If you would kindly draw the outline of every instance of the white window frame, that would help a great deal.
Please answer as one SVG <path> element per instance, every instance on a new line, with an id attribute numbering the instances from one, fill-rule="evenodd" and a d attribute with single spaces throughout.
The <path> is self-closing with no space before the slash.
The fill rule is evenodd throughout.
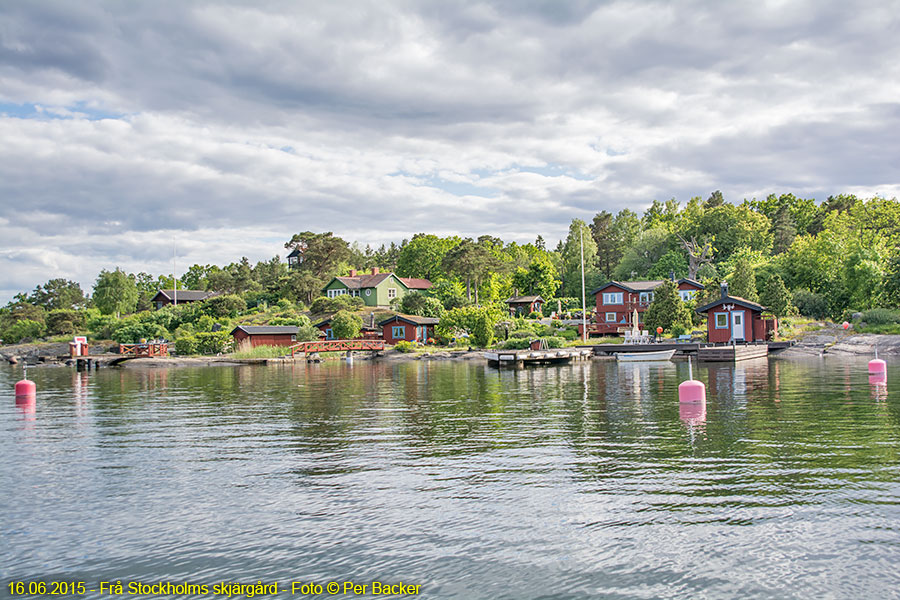
<path id="1" fill-rule="evenodd" d="M 640 292 L 639 297 L 639 301 L 642 303 L 651 303 L 654 299 L 654 292 L 650 291 L 646 291 L 644 292 Z"/>
<path id="2" fill-rule="evenodd" d="M 620 305 L 624 304 L 624 298 L 623 300 L 624 292 L 612 292 L 608 293 L 603 293 L 603 305 Z"/>
<path id="3" fill-rule="evenodd" d="M 397 297 L 397 288 L 387 288 L 387 291 L 388 299 L 393 299 Z"/>
<path id="4" fill-rule="evenodd" d="M 326 291 L 329 298 L 333 298 L 344 295 L 347 295 L 348 291 L 347 289 L 330 289 Z"/>
<path id="5" fill-rule="evenodd" d="M 728 313 L 724 312 L 718 312 L 714 314 L 714 329 L 729 329 L 729 322 Z M 720 325 L 719 322 L 719 317 L 722 317 L 724 320 L 724 324 Z"/>
<path id="6" fill-rule="evenodd" d="M 617 321 L 617 313 L 613 312 L 606 312 L 605 315 L 605 322 L 608 323 L 616 323 Z"/>
<path id="7" fill-rule="evenodd" d="M 294 335 L 291 335 L 291 340 L 292 342 L 296 342 L 297 341 L 296 338 L 298 336 Z"/>
<path id="8" fill-rule="evenodd" d="M 686 302 L 692 299 L 696 293 L 696 290 L 680 290 L 679 292 L 682 302 Z"/>
<path id="9" fill-rule="evenodd" d="M 392 326 L 392 339 L 405 339 L 406 331 L 404 326 L 400 325 L 401 326 Z M 399 336 L 398 334 L 399 331 Z"/>

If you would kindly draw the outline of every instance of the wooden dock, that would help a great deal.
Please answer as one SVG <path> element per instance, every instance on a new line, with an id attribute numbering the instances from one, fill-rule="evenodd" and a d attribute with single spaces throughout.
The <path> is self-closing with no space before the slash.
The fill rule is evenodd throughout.
<path id="1" fill-rule="evenodd" d="M 709 362 L 733 362 L 757 358 L 768 357 L 769 347 L 765 342 L 760 344 L 723 345 L 721 346 L 708 346 L 700 348 L 698 357 L 700 361 Z"/>
<path id="2" fill-rule="evenodd" d="M 498 350 L 485 352 L 484 356 L 490 366 L 501 367 L 518 367 L 568 363 L 579 360 L 589 360 L 594 353 L 589 349 L 583 348 L 568 348 L 564 349 L 530 350 Z"/>

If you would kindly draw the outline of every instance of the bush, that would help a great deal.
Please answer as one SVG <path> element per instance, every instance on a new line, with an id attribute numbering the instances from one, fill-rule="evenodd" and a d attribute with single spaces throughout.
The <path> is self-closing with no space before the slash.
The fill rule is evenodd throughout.
<path id="1" fill-rule="evenodd" d="M 25 339 L 34 339 L 43 336 L 45 332 L 45 327 L 42 323 L 29 319 L 22 319 L 7 327 L 2 333 L 2 338 L 5 343 L 17 343 Z"/>
<path id="2" fill-rule="evenodd" d="M 46 322 L 47 332 L 51 334 L 72 334 L 77 330 L 83 328 L 85 323 L 85 313 L 82 311 L 78 311 L 70 309 L 56 309 L 49 312 L 46 317 Z"/>
<path id="3" fill-rule="evenodd" d="M 534 319 L 534 320 L 543 318 L 542 314 L 536 311 L 532 311 L 528 316 L 527 318 L 530 319 Z"/>
<path id="4" fill-rule="evenodd" d="M 158 324 L 145 322 L 137 319 L 130 318 L 121 320 L 119 325 L 114 328 L 110 337 L 111 339 L 120 344 L 129 343 L 137 343 L 142 339 L 163 339 L 169 336 L 168 330 Z"/>
<path id="5" fill-rule="evenodd" d="M 827 298 L 822 294 L 803 289 L 794 292 L 793 297 L 793 304 L 797 309 L 801 315 L 820 320 L 827 318 L 829 314 Z"/>
<path id="6" fill-rule="evenodd" d="M 511 338 L 502 343 L 500 347 L 503 349 L 512 350 L 519 350 L 528 348 L 533 337 L 523 337 L 521 338 Z"/>
<path id="7" fill-rule="evenodd" d="M 558 333 L 559 337 L 560 337 L 567 341 L 574 341 L 578 336 L 577 330 L 570 329 L 566 329 Z"/>
<path id="8" fill-rule="evenodd" d="M 863 312 L 861 321 L 869 325 L 887 325 L 900 323 L 900 311 L 883 308 L 875 308 Z"/>
<path id="9" fill-rule="evenodd" d="M 233 341 L 231 336 L 228 332 L 222 331 L 217 332 L 205 332 L 196 334 L 197 344 L 197 351 L 202 354 L 211 355 L 226 352 L 230 347 Z"/>
<path id="10" fill-rule="evenodd" d="M 495 336 L 494 328 L 495 324 L 500 321 L 501 314 L 496 310 L 489 307 L 478 307 L 471 306 L 451 309 L 436 327 L 436 333 L 442 338 L 446 340 L 456 337 L 460 331 L 468 333 L 473 344 L 479 347 L 485 348 L 491 345 Z"/>
<path id="11" fill-rule="evenodd" d="M 281 298 L 276 305 L 277 307 L 283 310 L 293 309 L 294 307 L 293 303 L 289 299 L 285 298 Z"/>
<path id="12" fill-rule="evenodd" d="M 311 323 L 308 317 L 304 315 L 297 315 L 290 317 L 275 317 L 268 322 L 269 325 L 278 326 L 296 326 L 300 328 L 310 326 Z"/>
<path id="13" fill-rule="evenodd" d="M 342 310 L 348 310 L 353 311 L 361 309 L 365 306 L 364 300 L 360 297 L 355 297 L 348 295 L 343 295 L 332 298 L 323 296 L 315 299 L 310 307 L 310 311 L 315 314 L 324 313 L 333 313 Z"/>
<path id="14" fill-rule="evenodd" d="M 415 348 L 415 344 L 411 342 L 405 340 L 401 340 L 396 343 L 395 348 L 398 352 L 408 353 L 413 352 Z"/>
<path id="15" fill-rule="evenodd" d="M 193 355 L 198 353 L 198 339 L 193 335 L 185 335 L 175 340 L 175 350 L 178 355 L 186 356 L 187 355 Z"/>
<path id="16" fill-rule="evenodd" d="M 331 326 L 334 336 L 338 339 L 353 339 L 359 336 L 360 331 L 362 327 L 362 320 L 359 316 L 342 309 L 333 318 L 331 322 Z"/>
<path id="17" fill-rule="evenodd" d="M 247 309 L 247 304 L 244 299 L 237 295 L 232 294 L 230 295 L 217 296 L 204 301 L 202 305 L 205 313 L 214 317 L 228 317 L 232 318 L 236 316 Z"/>

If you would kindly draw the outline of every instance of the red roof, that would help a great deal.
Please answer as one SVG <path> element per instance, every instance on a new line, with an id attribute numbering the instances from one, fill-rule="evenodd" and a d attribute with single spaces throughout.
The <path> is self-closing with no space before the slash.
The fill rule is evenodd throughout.
<path id="1" fill-rule="evenodd" d="M 428 279 L 412 278 L 407 278 L 397 277 L 410 289 L 428 289 L 432 287 L 432 283 Z"/>

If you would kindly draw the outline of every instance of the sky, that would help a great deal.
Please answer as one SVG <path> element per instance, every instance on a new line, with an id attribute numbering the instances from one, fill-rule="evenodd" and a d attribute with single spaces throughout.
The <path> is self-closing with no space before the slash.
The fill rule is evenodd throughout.
<path id="1" fill-rule="evenodd" d="M 253 262 L 285 254 L 283 245 L 296 231 L 331 231 L 347 240 L 376 246 L 424 232 L 475 237 L 485 233 L 518 242 L 563 239 L 573 217 L 589 221 L 598 211 L 643 210 L 655 199 L 682 201 L 720 189 L 729 202 L 789 192 L 821 201 L 833 194 L 896 197 L 900 188 L 900 2 L 759 1 L 597 2 L 578 0 L 279 2 L 30 0 L 0 3 L 0 302 L 55 277 L 74 279 L 88 292 L 100 270 L 120 267 L 130 272 L 170 273 L 193 264 L 227 264 L 246 256 Z"/>

